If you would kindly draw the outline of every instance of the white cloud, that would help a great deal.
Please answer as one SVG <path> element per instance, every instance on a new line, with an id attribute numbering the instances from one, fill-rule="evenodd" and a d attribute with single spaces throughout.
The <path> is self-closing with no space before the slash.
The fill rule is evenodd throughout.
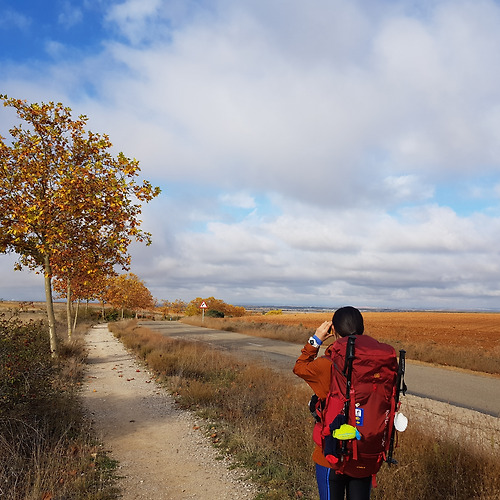
<path id="1" fill-rule="evenodd" d="M 139 43 L 145 39 L 151 39 L 150 27 L 155 24 L 151 21 L 158 15 L 161 6 L 165 3 L 161 0 L 127 0 L 121 3 L 112 5 L 109 10 L 107 17 L 107 21 L 115 24 L 118 28 L 119 32 L 127 38 L 131 43 Z"/>
<path id="2" fill-rule="evenodd" d="M 157 295 L 164 297 L 183 293 L 185 299 L 203 294 L 198 290 L 214 291 L 247 303 L 267 301 L 271 303 L 308 304 L 331 306 L 347 303 L 389 307 L 434 307 L 463 308 L 494 307 L 497 294 L 497 280 L 500 270 L 498 260 L 489 259 L 489 253 L 500 236 L 500 220 L 483 216 L 459 217 L 449 209 L 432 206 L 409 209 L 397 216 L 390 216 L 382 211 L 348 210 L 342 211 L 313 209 L 301 204 L 293 208 L 289 202 L 282 215 L 257 224 L 250 220 L 224 224 L 220 222 L 209 224 L 206 233 L 185 232 L 175 235 L 171 246 L 158 260 L 157 267 L 142 263 L 141 272 Z"/>
<path id="3" fill-rule="evenodd" d="M 59 42 L 52 40 L 50 40 L 45 43 L 45 49 L 46 51 L 51 57 L 56 58 L 64 54 L 66 50 L 66 49 L 65 45 Z"/>
<path id="4" fill-rule="evenodd" d="M 246 193 L 242 192 L 235 193 L 229 193 L 223 194 L 220 198 L 221 202 L 227 205 L 234 207 L 245 209 L 253 209 L 256 207 L 256 203 L 254 197 Z"/>
<path id="5" fill-rule="evenodd" d="M 104 52 L 80 60 L 45 68 L 43 75 L 21 65 L 2 77 L 2 87 L 36 100 L 61 100 L 89 116 L 92 130 L 109 133 L 115 148 L 140 159 L 144 176 L 165 187 L 162 197 L 145 210 L 145 226 L 153 233 L 154 245 L 146 250 L 134 245 L 134 264 L 159 298 L 220 294 L 233 301 L 339 304 L 463 307 L 497 306 L 499 215 L 493 198 L 499 194 L 500 122 L 499 5 L 491 0 L 424 2 L 316 1 L 312 3 L 255 1 L 174 2 L 129 0 L 109 8 L 107 20 L 110 31 L 121 35 L 104 41 Z M 460 190 L 490 205 L 487 212 L 460 211 Z M 439 198 L 444 186 L 454 190 L 448 199 Z M 232 209 L 239 216 L 227 217 Z"/>
<path id="6" fill-rule="evenodd" d="M 82 10 L 74 5 L 74 1 L 73 3 L 67 1 L 63 3 L 63 8 L 62 12 L 58 15 L 58 22 L 66 29 L 70 29 L 76 25 L 82 22 L 83 18 L 83 14 Z"/>
<path id="7" fill-rule="evenodd" d="M 500 21 L 500 10 L 494 1 L 439 3 L 429 19 L 389 18 L 374 40 L 375 55 L 374 60 L 386 94 L 393 102 L 392 110 L 396 112 L 392 123 L 400 130 L 394 129 L 388 137 L 395 142 L 392 149 L 395 161 L 408 166 L 445 171 L 469 171 L 474 164 L 478 171 L 498 158 L 498 129 L 493 129 L 489 124 L 498 122 L 498 105 L 499 95 L 494 82 L 498 81 L 500 75 L 498 67 L 500 35 L 492 27 Z"/>
<path id="8" fill-rule="evenodd" d="M 32 23 L 31 19 L 27 16 L 17 11 L 10 9 L 6 9 L 2 11 L 2 15 L 0 18 L 0 27 L 4 28 L 13 26 L 19 29 L 24 30 L 28 29 Z"/>
<path id="9" fill-rule="evenodd" d="M 434 190 L 431 186 L 422 184 L 416 175 L 404 175 L 402 176 L 389 176 L 383 181 L 387 189 L 387 193 L 388 197 L 398 203 L 406 201 L 424 201 L 432 198 L 434 194 Z"/>
<path id="10" fill-rule="evenodd" d="M 253 187 L 261 187 L 264 181 L 271 190 L 283 189 L 312 201 L 305 185 L 317 185 L 319 198 L 329 186 L 341 181 L 347 190 L 359 190 L 358 177 L 369 178 L 377 166 L 371 155 L 378 150 L 385 158 L 385 167 L 394 177 L 419 172 L 429 179 L 449 172 L 488 168 L 498 155 L 498 129 L 488 125 L 499 120 L 498 108 L 483 106 L 486 91 L 488 104 L 499 97 L 499 91 L 473 75 L 484 73 L 496 81 L 496 52 L 476 54 L 474 40 L 481 39 L 478 27 L 452 38 L 452 47 L 443 39 L 459 20 L 465 21 L 468 9 L 448 5 L 448 10 L 436 14 L 431 26 L 425 26 L 423 20 L 397 17 L 370 26 L 373 37 L 370 45 L 356 28 L 353 35 L 366 50 L 347 63 L 339 64 L 335 55 L 327 60 L 322 45 L 316 58 L 310 46 L 308 67 L 297 63 L 295 54 L 285 52 L 278 35 L 285 38 L 283 25 L 274 26 L 275 32 L 253 13 L 231 10 L 211 26 L 197 22 L 174 34 L 170 42 L 157 44 L 149 50 L 138 50 L 119 45 L 110 46 L 109 56 L 128 67 L 133 76 L 110 74 L 109 84 L 104 79 L 102 89 L 112 111 L 123 101 L 130 103 L 128 120 L 117 110 L 116 121 L 134 124 L 139 139 L 138 156 L 173 175 L 189 170 L 205 179 L 216 176 L 237 189 L 243 178 Z M 466 52 L 482 56 L 470 76 L 463 66 L 459 54 Z M 381 199 L 376 182 L 362 183 L 363 195 Z M 306 24 L 298 34 L 299 40 L 310 27 Z M 359 16 L 359 27 L 369 22 Z M 288 31 L 299 27 L 297 18 Z M 295 18 L 289 12 L 285 20 Z M 342 200 L 353 199 L 348 193 Z"/>

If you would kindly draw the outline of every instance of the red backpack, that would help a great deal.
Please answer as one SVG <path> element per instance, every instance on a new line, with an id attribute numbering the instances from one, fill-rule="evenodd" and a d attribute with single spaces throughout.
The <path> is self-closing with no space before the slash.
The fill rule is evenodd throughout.
<path id="1" fill-rule="evenodd" d="M 322 447 L 325 456 L 335 470 L 353 477 L 362 477 L 375 476 L 384 460 L 392 464 L 392 448 L 394 440 L 394 418 L 399 402 L 400 387 L 402 383 L 404 393 L 406 389 L 404 382 L 404 351 L 400 351 L 400 362 L 399 366 L 394 348 L 388 344 L 382 343 L 366 335 L 354 335 L 341 338 L 326 349 L 325 356 L 332 360 L 330 391 L 326 399 L 317 403 L 316 412 L 318 416 L 313 435 L 314 441 Z M 331 435 L 345 423 L 356 428 L 356 438 L 339 440 Z"/>

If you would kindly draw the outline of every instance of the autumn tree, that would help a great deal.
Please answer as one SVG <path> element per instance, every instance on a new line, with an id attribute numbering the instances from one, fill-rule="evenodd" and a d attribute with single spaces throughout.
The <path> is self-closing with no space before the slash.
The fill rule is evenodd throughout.
<path id="1" fill-rule="evenodd" d="M 225 316 L 232 316 L 237 317 L 245 315 L 246 311 L 244 307 L 228 304 L 222 300 L 211 297 L 204 299 L 198 297 L 192 300 L 186 307 L 185 314 L 188 316 L 200 315 L 201 313 L 200 305 L 203 301 L 207 306 L 207 313 L 211 311 L 222 313 Z"/>
<path id="2" fill-rule="evenodd" d="M 162 313 L 164 318 L 171 313 L 177 314 L 181 314 L 186 310 L 187 305 L 184 301 L 180 299 L 176 299 L 175 301 L 163 300 L 158 310 Z"/>
<path id="3" fill-rule="evenodd" d="M 53 283 L 53 290 L 57 293 L 59 297 L 66 298 L 67 312 L 66 311 L 67 319 L 68 339 L 72 339 L 72 333 L 77 323 L 80 303 L 85 302 L 88 310 L 88 304 L 92 301 L 98 301 L 103 303 L 107 283 L 112 273 L 101 268 L 90 265 L 84 262 L 74 270 L 71 277 L 61 278 L 54 278 Z M 73 303 L 76 303 L 76 310 L 73 309 Z"/>
<path id="4" fill-rule="evenodd" d="M 184 312 L 187 306 L 187 305 L 184 301 L 180 299 L 177 299 L 171 303 L 171 308 L 172 312 L 176 314 L 180 314 Z"/>
<path id="5" fill-rule="evenodd" d="M 147 181 L 135 182 L 140 170 L 137 160 L 128 158 L 121 153 L 114 157 L 110 151 L 111 146 L 108 136 L 85 131 L 87 117 L 83 115 L 73 121 L 70 109 L 59 103 L 29 103 L 2 95 L 3 105 L 14 108 L 24 123 L 9 130 L 12 139 L 9 143 L 0 135 L 0 200 L 2 208 L 0 215 L 0 252 L 15 252 L 20 256 L 15 268 L 27 267 L 44 274 L 51 352 L 56 355 L 58 351 L 52 295 L 52 279 L 55 275 L 71 284 L 82 271 L 98 268 L 111 272 L 116 264 L 127 270 L 130 263 L 128 247 L 133 239 L 150 243 L 150 234 L 140 231 L 141 203 L 149 201 L 160 193 Z"/>
<path id="6" fill-rule="evenodd" d="M 168 300 L 163 300 L 160 305 L 159 307 L 159 311 L 162 313 L 163 319 L 166 319 L 167 315 L 169 315 L 172 309 L 171 305 L 172 303 Z"/>
<path id="7" fill-rule="evenodd" d="M 115 277 L 109 279 L 106 294 L 107 302 L 117 309 L 121 310 L 121 319 L 123 319 L 125 309 L 137 312 L 141 310 L 153 310 L 155 303 L 153 297 L 143 281 L 139 279 L 133 272 Z"/>

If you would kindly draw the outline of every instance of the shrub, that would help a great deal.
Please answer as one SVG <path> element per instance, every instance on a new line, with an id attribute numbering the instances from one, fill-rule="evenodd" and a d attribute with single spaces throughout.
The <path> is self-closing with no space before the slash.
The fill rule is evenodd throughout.
<path id="1" fill-rule="evenodd" d="M 20 418 L 31 410 L 31 405 L 39 408 L 40 404 L 32 405 L 36 401 L 43 405 L 46 394 L 51 392 L 50 376 L 52 372 L 52 367 L 50 359 L 50 348 L 45 329 L 42 322 L 36 322 L 23 323 L 15 317 L 8 320 L 4 319 L 0 322 L 0 416 L 14 414 Z"/>
<path id="2" fill-rule="evenodd" d="M 210 309 L 209 311 L 208 309 L 205 315 L 208 317 L 219 318 L 224 318 L 224 316 L 225 316 L 223 312 L 216 310 L 215 310 Z"/>
<path id="3" fill-rule="evenodd" d="M 108 459 L 91 433 L 78 399 L 77 388 L 82 376 L 83 343 L 76 338 L 70 344 L 62 343 L 59 358 L 56 362 L 51 358 L 46 326 L 43 322 L 23 323 L 15 318 L 8 320 L 1 318 L 0 326 L 0 498 L 7 500 L 28 500 L 56 498 L 71 498 L 101 500 L 118 498 L 113 481 L 113 474 L 116 464 Z"/>

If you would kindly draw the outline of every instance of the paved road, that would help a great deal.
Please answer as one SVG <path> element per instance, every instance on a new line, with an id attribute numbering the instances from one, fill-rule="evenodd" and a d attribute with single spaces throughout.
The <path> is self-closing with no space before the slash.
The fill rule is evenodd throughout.
<path id="1" fill-rule="evenodd" d="M 455 370 L 407 362 L 405 379 L 409 388 L 408 393 L 417 396 L 427 398 L 478 411 L 496 417 L 500 417 L 500 378 L 490 376 L 473 374 Z M 177 322 L 167 322 L 141 321 L 140 324 L 146 326 L 155 331 L 169 336 L 207 342 L 214 346 L 249 357 L 253 360 L 260 360 L 274 368 L 290 374 L 296 359 L 300 355 L 301 346 L 292 343 L 229 332 L 196 327 Z"/>

